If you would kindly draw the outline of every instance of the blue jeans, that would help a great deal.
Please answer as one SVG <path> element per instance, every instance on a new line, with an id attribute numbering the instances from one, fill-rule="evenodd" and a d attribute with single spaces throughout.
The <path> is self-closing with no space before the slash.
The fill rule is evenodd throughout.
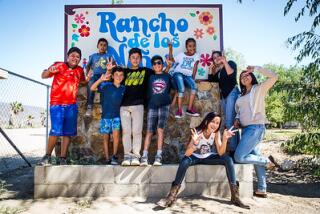
<path id="1" fill-rule="evenodd" d="M 93 102 L 94 104 L 95 91 L 91 91 L 90 89 L 93 84 L 100 78 L 102 74 L 94 74 L 91 78 L 89 82 L 88 81 L 87 92 L 87 104 L 89 108 L 92 108 Z M 102 99 L 101 101 L 102 96 L 100 96 L 100 103 L 102 103 Z"/>
<path id="2" fill-rule="evenodd" d="M 52 136 L 76 136 L 77 134 L 77 124 L 78 108 L 77 104 L 69 104 L 65 105 L 51 105 L 50 107 L 50 111 L 51 129 L 49 135 Z"/>
<path id="3" fill-rule="evenodd" d="M 176 176 L 176 177 L 173 183 L 175 185 L 180 185 L 182 182 L 185 176 L 187 170 L 189 166 L 196 165 L 196 164 L 217 165 L 225 165 L 228 180 L 231 184 L 236 185 L 236 176 L 235 172 L 233 159 L 229 156 L 225 154 L 225 155 L 221 156 L 213 154 L 208 157 L 203 159 L 198 158 L 192 155 L 188 157 L 186 156 L 181 160 Z"/>
<path id="4" fill-rule="evenodd" d="M 235 103 L 239 96 L 240 92 L 237 86 L 236 85 L 232 91 L 231 91 L 227 97 L 228 98 L 222 98 L 221 103 L 222 108 L 224 113 L 225 119 L 225 125 L 228 130 L 233 124 L 236 116 L 235 107 Z M 239 141 L 239 132 L 236 132 L 234 136 L 233 137 L 229 139 L 228 146 L 228 150 L 231 151 L 235 151 Z"/>
<path id="5" fill-rule="evenodd" d="M 264 135 L 265 131 L 265 124 L 258 124 L 256 125 L 251 125 L 247 126 L 242 129 L 241 139 L 234 154 L 234 158 L 237 163 L 243 163 L 254 164 L 255 169 L 258 181 L 258 191 L 266 191 L 266 174 L 265 167 L 268 162 L 267 158 L 261 156 L 258 146 Z"/>
<path id="6" fill-rule="evenodd" d="M 180 73 L 174 73 L 173 76 L 174 81 L 178 89 L 178 97 L 183 97 L 185 90 L 185 86 L 186 86 L 191 89 L 191 93 L 194 94 L 195 94 L 197 90 L 197 86 L 192 76 L 186 76 Z"/>

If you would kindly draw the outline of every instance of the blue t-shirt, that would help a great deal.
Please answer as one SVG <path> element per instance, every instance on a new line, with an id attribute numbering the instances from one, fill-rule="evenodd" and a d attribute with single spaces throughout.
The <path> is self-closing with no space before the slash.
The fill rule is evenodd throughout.
<path id="1" fill-rule="evenodd" d="M 148 86 L 148 108 L 152 109 L 168 105 L 171 103 L 170 90 L 171 84 L 170 86 L 171 80 L 171 76 L 167 73 L 164 73 L 160 74 L 152 74 L 149 79 Z"/>
<path id="2" fill-rule="evenodd" d="M 106 71 L 107 67 L 106 66 L 109 61 L 112 57 L 110 54 L 106 53 L 102 54 L 98 53 L 93 53 L 95 54 L 90 55 L 87 67 L 90 67 L 93 71 L 94 75 L 105 73 L 106 73 L 107 69 Z M 113 60 L 114 62 L 114 59 Z"/>
<path id="3" fill-rule="evenodd" d="M 111 82 L 104 82 L 99 85 L 98 90 L 101 94 L 103 102 L 102 103 L 102 118 L 105 119 L 111 119 L 116 117 L 120 117 L 120 108 L 123 97 L 125 90 L 125 86 L 121 85 L 117 87 Z"/>

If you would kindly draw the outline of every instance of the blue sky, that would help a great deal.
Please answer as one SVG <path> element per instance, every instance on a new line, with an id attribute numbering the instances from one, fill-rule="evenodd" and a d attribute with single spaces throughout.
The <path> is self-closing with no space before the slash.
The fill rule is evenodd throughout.
<path id="1" fill-rule="evenodd" d="M 49 80 L 41 80 L 40 75 L 42 70 L 48 67 L 52 62 L 62 60 L 64 55 L 64 4 L 105 4 L 112 1 L 83 0 L 0 0 L 0 22 L 1 36 L 0 45 L 1 49 L 0 56 L 0 67 L 48 83 L 52 82 Z M 288 16 L 284 17 L 283 12 L 286 0 L 271 0 L 267 1 L 263 0 L 243 0 L 243 4 L 238 4 L 236 0 L 215 1 L 209 0 L 183 0 L 173 1 L 167 0 L 155 1 L 140 0 L 142 1 L 124 0 L 128 4 L 144 4 L 148 3 L 167 4 L 173 3 L 180 4 L 212 4 L 214 3 L 223 4 L 224 38 L 224 47 L 229 47 L 243 54 L 245 59 L 248 64 L 261 65 L 268 63 L 285 64 L 283 65 L 288 66 L 296 64 L 294 57 L 296 53 L 286 47 L 285 42 L 287 38 L 309 28 L 311 22 L 307 17 L 297 23 L 294 21 L 293 10 Z"/>

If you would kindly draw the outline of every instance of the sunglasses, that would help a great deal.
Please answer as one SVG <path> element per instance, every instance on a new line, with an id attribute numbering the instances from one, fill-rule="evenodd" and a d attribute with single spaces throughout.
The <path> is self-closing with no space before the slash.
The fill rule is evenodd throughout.
<path id="1" fill-rule="evenodd" d="M 153 62 L 153 65 L 162 65 L 162 62 L 160 61 L 157 61 Z"/>

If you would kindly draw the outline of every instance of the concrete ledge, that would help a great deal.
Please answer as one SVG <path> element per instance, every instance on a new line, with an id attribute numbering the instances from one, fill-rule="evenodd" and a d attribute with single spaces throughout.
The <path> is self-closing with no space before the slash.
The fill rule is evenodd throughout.
<path id="1" fill-rule="evenodd" d="M 90 166 L 74 165 L 68 166 L 36 166 L 34 173 L 34 198 L 71 197 L 96 197 L 103 196 L 126 197 L 136 196 L 145 198 L 152 197 L 162 197 L 166 196 L 176 175 L 178 165 L 165 165 L 158 167 L 149 166 L 145 167 L 100 166 L 94 165 Z M 229 186 L 226 175 L 225 167 L 221 165 L 197 165 L 189 168 L 186 174 L 186 178 L 183 182 L 180 192 L 180 196 L 200 195 L 226 197 L 230 196 Z M 253 166 L 249 164 L 245 165 L 235 164 L 237 178 L 240 183 L 240 193 L 241 197 L 252 197 L 253 187 L 253 174 L 252 176 Z"/>

